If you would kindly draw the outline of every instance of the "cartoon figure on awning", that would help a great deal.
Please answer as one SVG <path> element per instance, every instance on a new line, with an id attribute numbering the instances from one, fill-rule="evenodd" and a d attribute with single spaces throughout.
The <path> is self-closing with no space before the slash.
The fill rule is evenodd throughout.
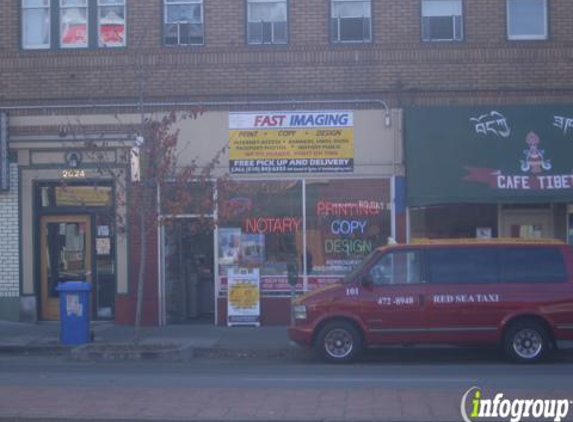
<path id="1" fill-rule="evenodd" d="M 550 160 L 544 160 L 544 150 L 537 148 L 540 141 L 538 135 L 530 131 L 526 137 L 526 143 L 529 145 L 529 149 L 523 151 L 526 158 L 525 160 L 520 160 L 521 164 L 521 169 L 523 172 L 540 173 L 544 170 L 547 171 L 551 169 L 551 165 Z"/>

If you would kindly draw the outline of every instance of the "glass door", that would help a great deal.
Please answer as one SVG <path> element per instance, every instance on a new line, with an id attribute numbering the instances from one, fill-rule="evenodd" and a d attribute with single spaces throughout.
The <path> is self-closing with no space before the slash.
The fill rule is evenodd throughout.
<path id="1" fill-rule="evenodd" d="M 59 294 L 56 289 L 58 284 L 69 281 L 92 281 L 91 244 L 91 220 L 89 215 L 74 215 L 70 216 L 41 216 L 41 277 L 40 281 L 41 299 L 41 316 L 43 320 L 56 320 L 60 319 L 59 306 Z"/>

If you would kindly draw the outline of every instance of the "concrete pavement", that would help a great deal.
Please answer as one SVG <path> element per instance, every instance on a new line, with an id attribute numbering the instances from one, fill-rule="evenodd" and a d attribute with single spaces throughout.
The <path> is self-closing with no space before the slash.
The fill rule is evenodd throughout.
<path id="1" fill-rule="evenodd" d="M 289 341 L 285 326 L 271 327 L 221 327 L 210 324 L 175 324 L 162 327 L 141 327 L 139 350 L 144 352 L 144 357 L 167 358 L 212 357 L 287 357 L 308 355 L 309 351 L 303 350 Z M 21 323 L 0 321 L 0 353 L 55 354 L 68 354 L 79 359 L 114 358 L 130 358 L 128 353 L 121 354 L 122 349 L 129 351 L 133 337 L 133 327 L 116 325 L 111 322 L 91 322 L 94 335 L 94 342 L 83 346 L 67 346 L 60 343 L 60 322 Z M 130 357 L 142 357 L 133 354 Z"/>

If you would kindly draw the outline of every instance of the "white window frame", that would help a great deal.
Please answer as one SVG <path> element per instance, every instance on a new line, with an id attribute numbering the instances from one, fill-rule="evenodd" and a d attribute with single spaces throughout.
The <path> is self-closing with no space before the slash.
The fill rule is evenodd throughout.
<path id="1" fill-rule="evenodd" d="M 163 32 L 163 44 L 170 47 L 191 46 L 197 46 L 204 45 L 205 41 L 204 7 L 203 0 L 163 0 L 164 9 L 163 11 L 164 15 L 164 19 Z M 199 4 L 201 13 L 202 43 L 181 43 L 180 25 L 185 23 L 190 24 L 191 22 L 184 21 L 168 22 L 168 6 L 187 5 L 191 5 L 193 4 Z M 169 25 L 177 24 L 177 44 L 166 44 L 166 26 Z"/>
<path id="2" fill-rule="evenodd" d="M 513 35 L 510 33 L 511 21 L 511 8 L 510 4 L 517 0 L 506 0 L 507 32 L 507 36 L 508 40 L 548 40 L 548 0 L 518 0 L 523 2 L 532 1 L 543 1 L 543 17 L 542 15 L 544 32 L 543 34 L 523 34 Z"/>
<path id="3" fill-rule="evenodd" d="M 97 0 L 97 43 L 99 48 L 118 48 L 125 47 L 127 42 L 127 19 L 126 0 L 120 0 L 122 3 L 106 3 L 110 0 Z M 101 37 L 101 13 L 100 15 L 101 8 L 110 7 L 123 7 L 124 24 L 124 36 L 122 44 L 113 45 L 108 45 L 102 42 Z"/>
<path id="4" fill-rule="evenodd" d="M 421 7 L 421 17 L 422 41 L 427 42 L 446 42 L 463 41 L 464 37 L 463 12 L 463 0 L 422 0 Z M 431 35 L 427 39 L 424 35 L 424 19 L 434 17 L 436 16 L 428 16 L 424 14 L 424 5 L 430 2 L 439 2 L 441 1 L 449 1 L 447 2 L 455 1 L 460 4 L 459 27 L 457 27 L 456 22 L 456 17 L 459 15 L 453 15 L 449 16 L 445 15 L 440 15 L 440 17 L 450 17 L 452 25 L 452 38 L 432 38 Z M 456 38 L 456 32 L 460 34 L 459 38 Z"/>
<path id="5" fill-rule="evenodd" d="M 52 11 L 51 6 L 51 0 L 46 0 L 43 6 L 27 6 L 25 0 L 23 0 L 21 4 L 21 26 L 22 48 L 27 50 L 40 49 L 51 49 L 51 43 L 52 23 L 51 14 Z M 25 30 L 26 26 L 25 22 L 26 18 L 26 10 L 33 10 L 36 9 L 48 10 L 48 40 L 47 44 L 40 44 L 36 45 L 34 44 L 26 45 Z"/>
<path id="6" fill-rule="evenodd" d="M 330 29 L 331 34 L 330 38 L 332 43 L 337 44 L 343 44 L 347 43 L 354 44 L 366 44 L 371 43 L 373 38 L 372 34 L 373 30 L 372 17 L 372 0 L 331 0 L 330 5 L 330 17 L 329 22 L 332 26 L 332 21 L 335 20 L 337 21 L 337 36 L 335 40 L 332 29 Z M 364 3 L 369 3 L 370 9 L 370 17 L 360 16 L 344 16 L 342 19 L 349 18 L 356 18 L 369 19 L 370 29 L 369 37 L 367 40 L 364 36 L 364 27 L 363 30 L 363 35 L 361 40 L 345 40 L 341 39 L 341 17 L 339 16 L 334 16 L 335 4 L 344 3 L 353 3 L 351 2 Z M 329 28 L 332 28 L 330 25 Z"/>
<path id="7" fill-rule="evenodd" d="M 288 44 L 288 0 L 247 0 L 247 43 L 253 45 L 263 45 L 282 44 L 280 45 Z M 272 3 L 279 4 L 284 3 L 287 11 L 285 18 L 285 21 L 272 21 L 268 22 L 260 21 L 252 21 L 250 17 L 251 17 L 251 6 L 254 4 L 260 4 L 262 3 Z M 265 23 L 271 23 L 271 41 L 266 43 L 264 39 L 262 39 L 261 42 L 252 41 L 250 35 L 250 24 L 259 23 L 261 24 L 261 26 Z M 285 40 L 280 40 L 278 42 L 275 38 L 275 23 L 285 23 Z"/>
<path id="8" fill-rule="evenodd" d="M 66 0 L 59 0 L 58 20 L 59 36 L 59 48 L 67 50 L 68 49 L 86 49 L 90 47 L 90 0 L 82 0 L 85 2 L 85 6 L 79 6 L 75 5 L 69 6 L 64 6 L 63 3 Z M 67 9 L 72 9 L 74 8 L 84 8 L 86 11 L 86 41 L 85 45 L 67 45 L 63 43 L 62 25 L 62 21 L 63 11 Z"/>

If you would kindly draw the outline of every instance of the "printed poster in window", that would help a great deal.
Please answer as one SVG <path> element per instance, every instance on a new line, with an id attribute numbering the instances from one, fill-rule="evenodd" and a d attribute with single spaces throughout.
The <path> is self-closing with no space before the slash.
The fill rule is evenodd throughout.
<path id="1" fill-rule="evenodd" d="M 60 32 L 61 30 L 61 43 L 62 47 L 86 47 L 88 42 L 87 25 L 87 17 L 86 19 L 87 8 L 83 7 L 62 8 Z"/>
<path id="2" fill-rule="evenodd" d="M 110 238 L 106 237 L 107 238 L 96 238 L 96 251 L 97 255 L 109 255 L 111 251 L 111 247 Z"/>
<path id="3" fill-rule="evenodd" d="M 123 46 L 125 45 L 125 21 L 124 17 L 123 6 L 118 7 L 108 7 L 104 9 L 104 14 L 100 19 L 100 31 L 99 35 L 100 41 L 100 46 L 112 47 Z"/>
<path id="4" fill-rule="evenodd" d="M 241 242 L 241 228 L 221 228 L 219 231 L 218 247 L 219 263 L 221 265 L 233 265 L 239 263 L 239 258 Z"/>
<path id="5" fill-rule="evenodd" d="M 250 267 L 255 266 L 261 266 L 264 260 L 265 246 L 265 239 L 264 234 L 242 234 L 241 238 L 240 253 L 240 259 L 241 265 Z"/>
<path id="6" fill-rule="evenodd" d="M 230 269 L 228 275 L 227 326 L 247 325 L 260 326 L 260 277 L 258 269 L 242 269 Z"/>

